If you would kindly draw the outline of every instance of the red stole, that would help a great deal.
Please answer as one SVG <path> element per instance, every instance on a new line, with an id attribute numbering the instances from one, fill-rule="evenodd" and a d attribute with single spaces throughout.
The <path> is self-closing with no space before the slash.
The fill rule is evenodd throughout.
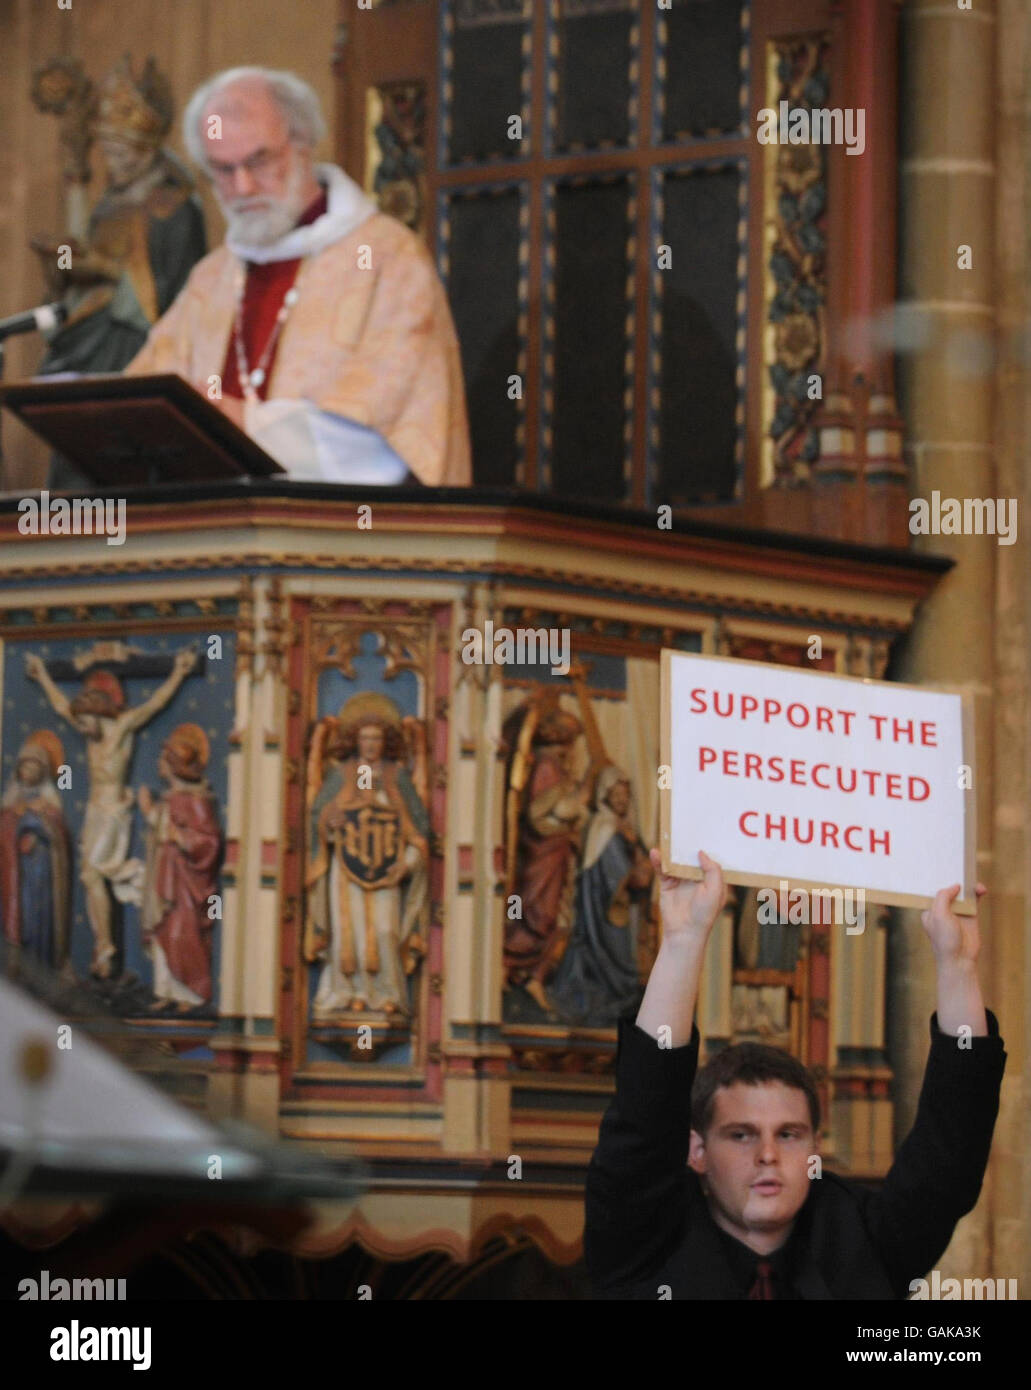
<path id="1" fill-rule="evenodd" d="M 247 263 L 242 316 L 242 337 L 248 369 L 253 371 L 258 364 L 276 324 L 276 319 L 285 295 L 294 282 L 302 258 L 264 263 Z M 231 331 L 222 372 L 222 395 L 242 399 L 244 395 L 238 372 L 234 327 Z M 326 212 L 328 207 L 327 195 L 324 189 L 298 220 L 297 226 L 309 225 Z M 278 338 L 269 361 L 265 365 L 265 381 L 254 392 L 261 400 L 266 398 L 279 345 Z"/>

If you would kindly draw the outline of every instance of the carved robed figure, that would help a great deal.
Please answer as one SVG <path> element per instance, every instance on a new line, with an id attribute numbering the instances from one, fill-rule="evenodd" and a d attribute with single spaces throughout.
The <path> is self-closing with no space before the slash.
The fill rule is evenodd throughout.
<path id="1" fill-rule="evenodd" d="M 56 779 L 65 756 L 57 735 L 46 729 L 31 733 L 18 752 L 14 775 L 4 792 L 0 809 L 0 918 L 12 973 L 23 952 L 51 969 L 68 969 L 70 924 L 70 844 Z"/>
<path id="2" fill-rule="evenodd" d="M 401 1015 L 410 1014 L 406 979 L 424 953 L 428 897 L 428 815 L 426 806 L 425 749 L 422 725 L 412 718 L 402 721 L 391 699 L 371 693 L 356 696 L 343 707 L 337 720 L 322 720 L 315 730 L 309 762 L 310 842 L 304 948 L 306 961 L 323 963 L 311 1012 L 315 1020 L 327 1020 L 351 1011 L 369 1010 Z M 413 774 L 406 765 L 405 732 L 413 743 Z"/>

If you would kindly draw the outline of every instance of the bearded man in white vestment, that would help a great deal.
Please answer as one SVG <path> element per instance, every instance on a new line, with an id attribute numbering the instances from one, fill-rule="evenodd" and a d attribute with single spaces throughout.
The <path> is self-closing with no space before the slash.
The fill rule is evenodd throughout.
<path id="1" fill-rule="evenodd" d="M 227 223 L 226 243 L 196 264 L 186 285 L 126 371 L 134 375 L 175 371 L 208 397 L 284 467 L 292 479 L 387 485 L 416 479 L 426 485 L 464 485 L 472 479 L 461 357 L 445 293 L 425 243 L 402 223 L 379 211 L 353 180 L 335 165 L 315 163 L 313 151 L 326 129 L 312 88 L 290 73 L 242 67 L 218 74 L 195 93 L 184 113 L 184 137 L 191 156 L 208 176 Z"/>

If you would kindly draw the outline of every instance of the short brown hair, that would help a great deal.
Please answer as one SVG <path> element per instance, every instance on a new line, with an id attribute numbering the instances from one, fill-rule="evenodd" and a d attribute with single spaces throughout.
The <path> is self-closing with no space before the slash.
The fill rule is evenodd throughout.
<path id="1" fill-rule="evenodd" d="M 737 1083 L 756 1085 L 777 1082 L 802 1091 L 807 1098 L 814 1135 L 820 1131 L 820 1102 L 813 1078 L 802 1063 L 785 1051 L 762 1044 L 746 1042 L 721 1050 L 697 1073 L 692 1090 L 691 1107 L 691 1127 L 704 1136 L 712 1122 L 716 1091 Z"/>

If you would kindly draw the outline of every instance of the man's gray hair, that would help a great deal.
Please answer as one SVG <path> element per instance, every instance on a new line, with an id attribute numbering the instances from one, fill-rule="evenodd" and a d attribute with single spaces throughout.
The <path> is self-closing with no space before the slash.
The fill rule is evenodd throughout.
<path id="1" fill-rule="evenodd" d="M 201 132 L 201 118 L 212 97 L 236 82 L 246 79 L 261 81 L 282 112 L 292 143 L 312 148 L 327 134 L 318 96 L 310 85 L 289 71 L 244 66 L 225 70 L 213 76 L 193 93 L 183 113 L 183 137 L 189 155 L 197 165 L 204 167 L 207 161 L 205 144 Z"/>

